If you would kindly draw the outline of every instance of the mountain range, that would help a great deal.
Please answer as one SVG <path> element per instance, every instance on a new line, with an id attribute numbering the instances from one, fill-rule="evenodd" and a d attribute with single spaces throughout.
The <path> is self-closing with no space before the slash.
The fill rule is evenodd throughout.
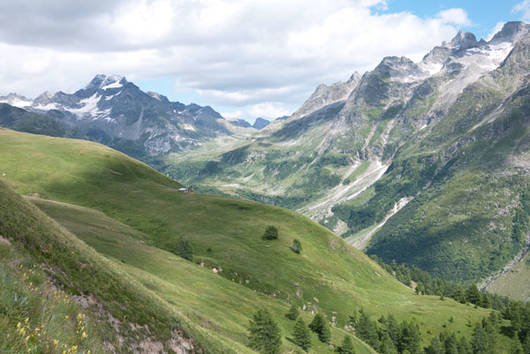
<path id="1" fill-rule="evenodd" d="M 0 98 L 0 353 L 297 353 L 301 351 L 313 353 L 530 353 L 530 25 L 511 21 L 489 40 L 477 40 L 473 34 L 460 32 L 450 41 L 434 48 L 418 63 L 404 57 L 385 57 L 372 71 L 351 74 L 345 81 L 319 87 L 292 116 L 250 122 L 226 120 L 211 107 L 173 102 L 159 93 L 145 92 L 119 75 L 96 75 L 89 84 L 73 93 L 45 93 L 34 99 L 12 94 Z"/>
<path id="2" fill-rule="evenodd" d="M 529 67 L 530 25 L 520 22 L 509 22 L 488 41 L 478 40 L 473 34 L 460 32 L 453 39 L 434 48 L 418 63 L 404 57 L 385 57 L 374 69 L 363 74 L 354 73 L 344 82 L 319 86 L 300 108 L 289 117 L 268 121 L 257 119 L 253 127 L 245 121 L 228 121 L 210 107 L 172 102 L 160 94 L 142 91 L 123 77 L 98 75 L 85 87 L 73 93 L 44 93 L 33 100 L 13 94 L 0 98 L 0 122 L 4 127 L 50 135 L 80 138 L 103 143 L 144 161 L 166 174 L 201 191 L 244 198 L 295 209 L 344 237 L 351 244 L 386 261 L 418 266 L 442 278 L 467 282 L 480 282 L 493 275 L 495 279 L 487 284 L 493 288 L 506 277 L 503 267 L 515 258 L 527 259 L 525 248 L 528 242 L 528 222 L 519 230 L 516 226 L 521 215 L 527 217 L 529 188 Z M 530 297 L 530 284 L 526 285 L 520 298 Z"/>

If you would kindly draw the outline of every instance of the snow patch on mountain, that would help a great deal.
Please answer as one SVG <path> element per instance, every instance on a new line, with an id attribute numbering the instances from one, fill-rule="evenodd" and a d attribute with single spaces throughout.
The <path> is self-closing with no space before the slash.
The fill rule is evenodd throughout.
<path id="1" fill-rule="evenodd" d="M 27 107 L 32 105 L 33 101 L 23 96 L 20 96 L 16 94 L 12 93 L 8 94 L 10 95 L 0 97 L 0 103 L 6 103 L 12 106 L 19 107 L 17 108 L 22 108 Z"/>

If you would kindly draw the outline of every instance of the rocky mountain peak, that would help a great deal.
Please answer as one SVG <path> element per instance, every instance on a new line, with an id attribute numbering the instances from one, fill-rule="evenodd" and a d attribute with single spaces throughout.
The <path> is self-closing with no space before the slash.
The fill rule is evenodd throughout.
<path id="1" fill-rule="evenodd" d="M 411 75 L 418 75 L 422 72 L 417 65 L 413 61 L 406 57 L 388 56 L 383 59 L 378 66 L 374 69 L 373 73 L 377 75 L 382 75 L 386 77 L 399 77 Z"/>
<path id="2" fill-rule="evenodd" d="M 456 51 L 464 50 L 478 46 L 478 42 L 474 34 L 469 32 L 465 32 L 459 31 L 455 37 L 451 40 L 448 46 L 452 49 Z"/>
<path id="3" fill-rule="evenodd" d="M 346 100 L 353 90 L 356 88 L 359 83 L 361 78 L 358 72 L 354 72 L 346 82 L 337 82 L 330 85 L 320 84 L 313 93 L 304 103 L 301 108 L 292 115 L 292 117 L 302 117 L 318 110 L 323 107 L 333 103 Z"/>
<path id="4" fill-rule="evenodd" d="M 255 129 L 260 130 L 264 128 L 270 124 L 270 122 L 269 120 L 264 118 L 258 117 L 255 121 L 253 125 L 252 125 Z"/>
<path id="5" fill-rule="evenodd" d="M 127 83 L 127 79 L 123 76 L 117 75 L 112 75 L 98 74 L 93 78 L 85 88 L 85 89 L 89 90 L 98 89 L 103 89 L 120 87 Z"/>
<path id="6" fill-rule="evenodd" d="M 494 36 L 489 43 L 494 44 L 505 42 L 512 42 L 512 43 L 517 41 L 530 32 L 530 25 L 520 21 L 512 21 L 504 24 L 503 28 L 498 32 Z"/>
<path id="7" fill-rule="evenodd" d="M 0 96 L 0 103 L 6 103 L 12 106 L 18 107 L 20 108 L 30 106 L 33 102 L 32 100 L 24 96 L 16 94 L 17 93 L 10 93 L 6 96 Z"/>

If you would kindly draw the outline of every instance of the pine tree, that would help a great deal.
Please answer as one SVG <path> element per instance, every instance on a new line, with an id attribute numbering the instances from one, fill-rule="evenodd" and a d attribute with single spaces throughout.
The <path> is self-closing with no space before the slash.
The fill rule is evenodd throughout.
<path id="1" fill-rule="evenodd" d="M 293 320 L 293 321 L 297 319 L 299 315 L 299 312 L 295 304 L 293 304 L 289 310 L 285 315 L 288 319 Z"/>
<path id="2" fill-rule="evenodd" d="M 472 336 L 471 343 L 472 350 L 474 354 L 486 354 L 491 352 L 488 343 L 487 333 L 482 326 L 481 323 L 477 323 L 474 328 Z"/>
<path id="3" fill-rule="evenodd" d="M 445 350 L 444 347 L 440 341 L 437 337 L 434 337 L 431 342 L 429 346 L 425 348 L 425 354 L 445 354 Z"/>
<path id="4" fill-rule="evenodd" d="M 389 335 L 393 342 L 395 347 L 397 348 L 399 342 L 400 332 L 399 324 L 395 318 L 391 313 L 386 319 L 386 328 Z"/>
<path id="5" fill-rule="evenodd" d="M 397 348 L 396 347 L 388 332 L 384 331 L 381 336 L 380 339 L 379 352 L 382 354 L 398 354 Z"/>
<path id="6" fill-rule="evenodd" d="M 490 308 L 491 306 L 491 302 L 490 297 L 485 291 L 482 295 L 482 301 L 481 299 L 482 307 L 486 308 Z"/>
<path id="7" fill-rule="evenodd" d="M 181 257 L 190 261 L 193 261 L 193 249 L 191 245 L 187 239 L 185 238 L 180 238 L 177 242 L 174 248 L 173 252 L 177 255 Z"/>
<path id="8" fill-rule="evenodd" d="M 530 353 L 530 335 L 527 335 L 525 339 L 522 344 L 523 344 L 523 349 L 525 353 Z"/>
<path id="9" fill-rule="evenodd" d="M 466 301 L 466 297 L 464 291 L 462 287 L 458 285 L 454 289 L 452 296 L 455 300 L 461 303 L 465 303 Z"/>
<path id="10" fill-rule="evenodd" d="M 480 306 L 481 304 L 481 299 L 482 297 L 480 292 L 475 284 L 473 284 L 467 289 L 466 294 L 466 299 L 469 303 L 474 304 Z"/>
<path id="11" fill-rule="evenodd" d="M 306 351 L 310 348 L 311 344 L 310 336 L 310 332 L 308 328 L 302 318 L 298 318 L 297 322 L 295 324 L 293 332 L 293 342 L 297 345 L 304 349 Z"/>
<path id="12" fill-rule="evenodd" d="M 442 333 L 440 336 L 440 340 L 441 340 L 444 347 L 444 350 L 445 354 L 459 354 L 458 349 L 458 341 L 455 334 L 453 333 L 447 334 L 449 333 Z"/>
<path id="13" fill-rule="evenodd" d="M 330 335 L 330 331 L 329 326 L 327 322 L 321 314 L 317 313 L 314 317 L 312 321 L 309 326 L 310 329 L 318 335 L 320 341 L 324 343 L 329 343 L 331 334 Z"/>
<path id="14" fill-rule="evenodd" d="M 401 330 L 399 344 L 398 348 L 402 353 L 406 350 L 411 353 L 415 353 L 419 352 L 420 346 L 420 333 L 419 328 L 417 324 L 413 322 L 408 322 L 404 321 L 401 325 Z"/>
<path id="15" fill-rule="evenodd" d="M 359 312 L 358 324 L 356 328 L 356 331 L 360 338 L 374 348 L 376 348 L 379 346 L 379 342 L 377 333 L 377 329 L 376 325 L 362 309 Z"/>
<path id="16" fill-rule="evenodd" d="M 266 310 L 258 310 L 254 315 L 252 320 L 250 321 L 249 332 L 249 347 L 261 353 L 278 353 L 281 343 L 281 336 L 279 327 L 273 320 L 270 313 Z"/>
<path id="17" fill-rule="evenodd" d="M 337 352 L 341 354 L 354 354 L 353 342 L 352 341 L 351 336 L 347 335 L 345 335 L 341 346 L 338 347 Z"/>
<path id="18" fill-rule="evenodd" d="M 472 349 L 470 344 L 466 337 L 462 336 L 458 342 L 458 350 L 459 354 L 472 354 Z"/>
<path id="19" fill-rule="evenodd" d="M 522 328 L 522 319 L 523 311 L 522 307 L 519 303 L 511 300 L 504 314 L 504 318 L 509 319 L 511 323 L 510 331 L 511 336 L 513 337 L 517 336 L 519 332 Z"/>
<path id="20" fill-rule="evenodd" d="M 265 240 L 273 240 L 278 239 L 278 229 L 274 226 L 268 226 L 265 231 L 265 232 L 262 237 Z"/>
<path id="21" fill-rule="evenodd" d="M 300 241 L 296 239 L 294 239 L 292 244 L 290 248 L 291 248 L 292 251 L 298 254 L 300 254 L 302 250 L 302 246 Z"/>

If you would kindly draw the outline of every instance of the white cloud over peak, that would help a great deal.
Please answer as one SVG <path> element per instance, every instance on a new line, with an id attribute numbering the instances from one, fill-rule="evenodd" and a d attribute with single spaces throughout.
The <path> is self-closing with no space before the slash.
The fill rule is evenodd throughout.
<path id="1" fill-rule="evenodd" d="M 95 0 L 83 3 L 74 3 L 69 0 L 8 0 L 0 3 L 0 83 L 0 94 L 15 91 L 32 97 L 45 90 L 74 90 L 84 85 L 97 73 L 119 73 L 127 76 L 128 80 L 167 78 L 175 79 L 176 92 L 196 92 L 211 106 L 233 107 L 232 112 L 240 112 L 245 117 L 257 116 L 272 117 L 285 114 L 296 109 L 318 84 L 345 80 L 354 72 L 373 68 L 386 55 L 406 56 L 418 61 L 428 50 L 455 35 L 460 27 L 472 23 L 463 9 L 447 9 L 430 18 L 421 18 L 409 12 L 387 13 L 385 0 L 200 0 Z"/>
<path id="2" fill-rule="evenodd" d="M 512 13 L 521 13 L 522 15 L 522 19 L 526 21 L 530 21 L 530 0 L 523 0 L 523 1 L 519 3 L 512 9 Z"/>

